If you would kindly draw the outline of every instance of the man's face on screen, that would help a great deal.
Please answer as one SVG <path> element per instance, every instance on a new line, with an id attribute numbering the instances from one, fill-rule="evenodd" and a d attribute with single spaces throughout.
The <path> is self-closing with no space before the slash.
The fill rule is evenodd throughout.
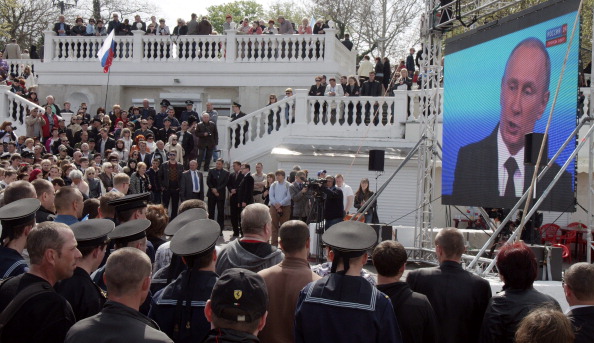
<path id="1" fill-rule="evenodd" d="M 540 119 L 546 107 L 549 97 L 549 92 L 546 88 L 546 58 L 540 49 L 530 46 L 520 46 L 510 58 L 501 84 L 501 91 L 500 100 L 501 108 L 500 129 L 502 137 L 510 153 L 514 156 L 524 145 L 524 138 L 525 134 L 532 132 L 536 121 Z"/>

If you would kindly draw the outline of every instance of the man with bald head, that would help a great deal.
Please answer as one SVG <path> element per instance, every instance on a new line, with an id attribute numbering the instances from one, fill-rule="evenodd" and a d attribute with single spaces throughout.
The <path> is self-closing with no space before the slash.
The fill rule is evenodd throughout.
<path id="1" fill-rule="evenodd" d="M 54 221 L 71 225 L 78 222 L 82 216 L 83 204 L 84 201 L 82 193 L 75 187 L 66 186 L 59 189 L 55 195 L 55 201 L 56 215 Z"/>
<path id="2" fill-rule="evenodd" d="M 500 87 L 500 121 L 491 134 L 482 140 L 460 148 L 455 171 L 452 194 L 450 204 L 512 208 L 529 186 L 533 175 L 534 167 L 530 165 L 524 165 L 524 143 L 525 135 L 534 131 L 536 122 L 542 117 L 550 98 L 551 59 L 544 45 L 538 38 L 530 37 L 518 43 L 512 51 L 506 64 Z M 572 180 L 571 175 L 565 172 L 542 204 L 540 208 L 560 208 L 569 209 L 573 203 Z M 559 165 L 554 164 L 536 186 L 536 198 L 540 197 L 560 169 Z"/>

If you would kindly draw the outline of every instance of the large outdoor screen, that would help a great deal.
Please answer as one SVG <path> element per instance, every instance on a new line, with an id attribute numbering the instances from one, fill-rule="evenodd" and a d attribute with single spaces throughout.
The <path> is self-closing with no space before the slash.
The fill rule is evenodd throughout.
<path id="1" fill-rule="evenodd" d="M 525 133 L 543 133 L 554 99 L 575 20 L 579 1 L 569 0 L 544 3 L 495 23 L 453 38 L 446 42 L 446 52 L 444 68 L 443 158 L 442 183 L 443 204 L 504 208 L 512 208 L 530 185 L 534 169 L 532 165 L 524 164 L 525 148 Z M 548 140 L 548 156 L 543 156 L 547 161 L 553 156 L 576 127 L 577 120 L 579 23 L 576 29 L 554 109 Z M 551 211 L 575 211 L 575 162 L 571 162 L 539 209 Z M 537 185 L 534 198 L 538 199 L 568 158 L 575 145 L 575 139 L 568 146 Z"/>

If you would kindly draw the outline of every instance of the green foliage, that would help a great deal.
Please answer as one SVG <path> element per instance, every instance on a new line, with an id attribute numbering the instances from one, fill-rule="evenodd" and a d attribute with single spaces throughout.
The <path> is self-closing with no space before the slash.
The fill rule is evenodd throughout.
<path id="1" fill-rule="evenodd" d="M 16 39 L 22 49 L 28 49 L 31 45 L 36 43 L 42 36 L 44 31 L 57 19 L 59 12 L 58 8 L 52 4 L 52 0 L 18 1 L 20 0 L 0 0 L 0 39 L 3 43 L 9 41 L 11 37 Z"/>
<path id="2" fill-rule="evenodd" d="M 271 19 L 277 22 L 277 18 L 280 16 L 284 16 L 288 20 L 294 23 L 296 28 L 300 25 L 303 18 L 308 18 L 308 23 L 312 15 L 308 15 L 306 10 L 301 6 L 293 1 L 289 0 L 279 0 L 276 2 L 270 4 L 269 8 L 265 11 L 265 15 L 263 19 L 267 21 Z"/>
<path id="3" fill-rule="evenodd" d="M 248 0 L 241 0 L 219 5 L 208 6 L 207 9 L 209 20 L 215 30 L 220 33 L 223 33 L 223 24 L 225 21 L 225 17 L 228 13 L 233 17 L 233 21 L 237 23 L 244 18 L 247 17 L 250 21 L 263 18 L 264 14 L 263 6 L 259 2 Z"/>

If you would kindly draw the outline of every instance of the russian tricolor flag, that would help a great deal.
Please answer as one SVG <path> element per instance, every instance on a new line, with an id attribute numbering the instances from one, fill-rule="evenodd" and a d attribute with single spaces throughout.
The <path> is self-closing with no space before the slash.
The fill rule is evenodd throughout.
<path id="1" fill-rule="evenodd" d="M 113 39 L 114 37 L 115 30 L 112 30 L 105 40 L 101 48 L 98 52 L 97 56 L 100 60 L 101 64 L 104 69 L 104 73 L 108 73 L 110 67 L 112 63 L 114 55 L 115 43 Z"/>

